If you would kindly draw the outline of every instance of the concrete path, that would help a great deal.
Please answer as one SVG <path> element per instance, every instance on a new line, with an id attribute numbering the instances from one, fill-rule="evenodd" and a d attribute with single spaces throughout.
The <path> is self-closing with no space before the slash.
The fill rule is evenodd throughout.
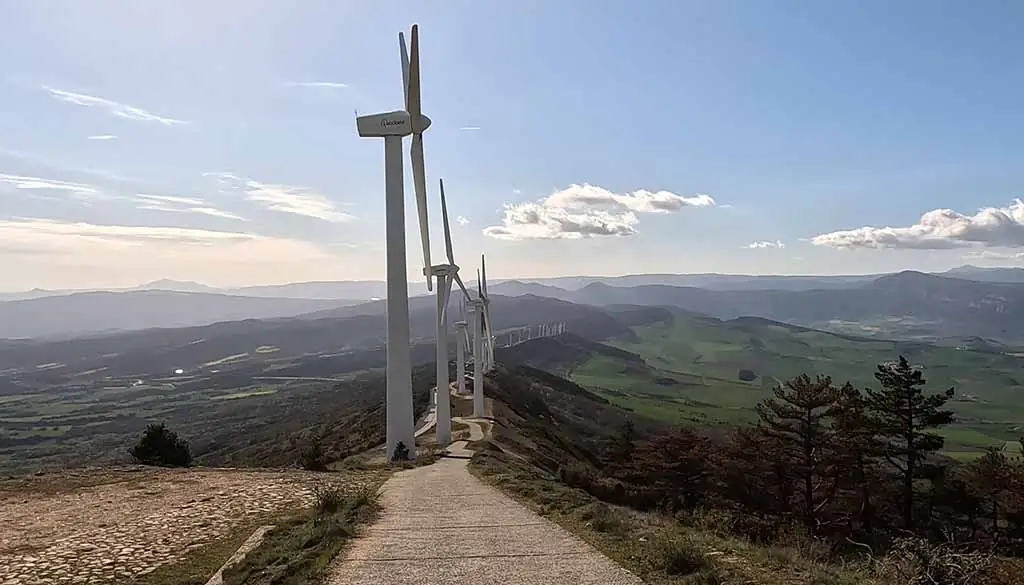
<path id="1" fill-rule="evenodd" d="M 468 459 L 472 454 L 461 440 L 449 448 L 450 456 L 432 465 L 396 473 L 382 488 L 383 516 L 348 548 L 332 566 L 327 583 L 331 585 L 468 585 L 640 585 L 643 581 L 617 565 L 581 540 L 472 476 L 467 469 Z M 471 419 L 463 419 L 470 427 L 473 440 L 484 437 L 480 425 Z"/>

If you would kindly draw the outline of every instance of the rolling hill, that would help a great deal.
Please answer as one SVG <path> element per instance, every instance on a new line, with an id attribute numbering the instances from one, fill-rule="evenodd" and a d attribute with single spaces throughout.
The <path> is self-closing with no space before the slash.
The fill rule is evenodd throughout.
<path id="1" fill-rule="evenodd" d="M 675 307 L 724 319 L 752 316 L 812 327 L 889 338 L 893 337 L 926 339 L 980 337 L 1011 344 L 1024 343 L 1024 284 L 980 282 L 907 271 L 878 278 L 845 288 L 805 290 L 718 290 L 653 284 L 627 287 L 594 282 L 580 289 L 548 292 L 563 300 L 598 306 L 621 304 Z"/>
<path id="2" fill-rule="evenodd" d="M 500 351 L 496 357 L 509 363 L 522 363 L 562 375 L 616 403 L 651 418 L 675 422 L 688 421 L 704 424 L 729 425 L 755 419 L 754 407 L 777 383 L 804 373 L 830 375 L 837 384 L 849 381 L 859 387 L 876 386 L 873 376 L 876 365 L 902 354 L 922 368 L 932 392 L 953 386 L 957 393 L 952 404 L 959 422 L 945 431 L 952 452 L 969 454 L 1016 439 L 1024 425 L 1024 358 L 985 348 L 957 348 L 916 341 L 891 341 L 838 334 L 752 317 L 723 320 L 676 311 L 670 319 L 632 327 L 632 335 L 600 343 L 569 335 L 555 339 L 540 339 Z"/>

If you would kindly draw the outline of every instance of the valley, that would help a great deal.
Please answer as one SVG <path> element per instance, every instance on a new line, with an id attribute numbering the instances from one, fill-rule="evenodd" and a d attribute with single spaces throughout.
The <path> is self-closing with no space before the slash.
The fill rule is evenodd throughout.
<path id="1" fill-rule="evenodd" d="M 643 416 L 676 424 L 727 426 L 755 419 L 754 407 L 779 383 L 802 373 L 829 375 L 838 386 L 847 381 L 860 388 L 873 386 L 876 365 L 903 355 L 923 368 L 931 391 L 953 387 L 957 423 L 944 430 L 947 456 L 972 459 L 988 447 L 1014 446 L 1024 427 L 1024 354 L 1012 343 L 1024 326 L 1015 316 L 1024 309 L 1024 285 L 1012 282 L 978 282 L 912 272 L 873 278 L 832 278 L 825 289 L 805 289 L 806 279 L 773 276 L 766 285 L 789 288 L 757 289 L 755 280 L 715 279 L 722 291 L 646 283 L 621 287 L 596 280 L 568 290 L 551 284 L 506 282 L 493 287 L 509 294 L 491 294 L 498 360 L 526 364 L 558 373 Z M 385 314 L 383 301 L 334 306 L 291 317 L 253 318 L 188 327 L 145 329 L 51 339 L 19 339 L 0 342 L 0 472 L 23 473 L 46 468 L 125 461 L 127 445 L 149 422 L 164 421 L 190 440 L 200 463 L 291 464 L 303 441 L 328 427 L 338 430 L 344 422 L 378 413 L 383 394 Z M 434 300 L 428 296 L 411 298 L 412 358 L 419 365 L 417 389 L 427 392 L 433 360 Z M 568 334 L 507 347 L 507 329 L 565 322 Z M 146 304 L 155 291 L 111 292 L 97 298 L 73 296 L 73 308 L 86 301 L 114 308 L 120 295 Z M 252 298 L 223 296 L 218 310 L 241 313 L 253 309 Z M 259 298 L 259 310 L 284 311 L 311 305 L 295 297 L 276 308 L 269 298 Z M 795 318 L 785 323 L 764 317 L 782 312 Z M 1000 340 L 987 336 L 997 326 L 1007 333 Z M 981 302 L 999 293 L 1002 305 Z M 355 447 L 339 437 L 338 451 Z M 36 300 L 61 304 L 60 295 Z"/>

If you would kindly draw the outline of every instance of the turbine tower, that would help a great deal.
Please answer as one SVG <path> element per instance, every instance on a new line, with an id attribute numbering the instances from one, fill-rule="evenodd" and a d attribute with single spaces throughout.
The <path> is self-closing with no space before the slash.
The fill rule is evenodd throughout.
<path id="1" fill-rule="evenodd" d="M 465 373 L 467 341 L 468 332 L 465 317 L 465 303 L 460 303 L 461 311 L 461 320 L 454 323 L 456 330 L 456 361 L 457 393 L 460 395 L 466 395 Z"/>
<path id="2" fill-rule="evenodd" d="M 484 335 L 483 320 L 483 309 L 484 305 L 480 275 L 478 270 L 478 297 L 469 299 L 470 309 L 470 318 L 472 337 L 472 350 L 474 370 L 473 385 L 473 417 L 478 418 L 485 416 L 483 389 L 484 383 L 485 360 L 483 344 Z"/>
<path id="3" fill-rule="evenodd" d="M 435 427 L 438 445 L 445 446 L 451 442 L 451 420 L 447 339 L 448 319 L 447 309 L 453 281 L 457 283 L 465 296 L 470 296 L 458 274 L 459 266 L 455 264 L 446 202 L 442 179 L 440 183 L 440 192 L 446 251 L 448 263 L 424 268 L 429 277 L 437 278 L 436 365 L 436 420 Z"/>
<path id="4" fill-rule="evenodd" d="M 396 447 L 401 443 L 407 451 L 408 458 L 415 458 L 414 420 L 411 369 L 408 287 L 406 257 L 402 140 L 405 136 L 412 135 L 411 157 L 415 192 L 419 213 L 421 242 L 423 246 L 424 266 L 430 266 L 426 210 L 425 175 L 423 156 L 422 134 L 432 122 L 421 111 L 418 25 L 413 25 L 411 31 L 411 45 L 407 51 L 404 34 L 399 33 L 405 109 L 378 114 L 357 117 L 356 124 L 359 137 L 383 138 L 385 149 L 385 192 L 387 292 L 386 449 L 389 461 L 396 458 Z M 428 277 L 428 291 L 431 285 Z"/>

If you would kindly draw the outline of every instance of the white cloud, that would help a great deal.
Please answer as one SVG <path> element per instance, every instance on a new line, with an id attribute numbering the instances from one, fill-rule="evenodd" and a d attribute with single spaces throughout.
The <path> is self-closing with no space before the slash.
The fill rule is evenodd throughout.
<path id="1" fill-rule="evenodd" d="M 186 205 L 204 205 L 203 201 L 199 199 L 187 197 L 157 195 L 137 194 L 136 197 L 147 201 L 151 201 L 159 203 L 166 203 Z"/>
<path id="2" fill-rule="evenodd" d="M 104 134 L 106 135 L 95 135 L 87 136 L 87 140 L 97 140 L 102 141 L 118 139 L 116 135 Z"/>
<path id="3" fill-rule="evenodd" d="M 307 187 L 290 185 L 266 183 L 238 176 L 228 172 L 204 173 L 205 175 L 216 177 L 222 188 L 241 192 L 247 200 L 257 203 L 269 210 L 325 220 L 338 223 L 353 219 L 352 215 L 337 210 L 333 202 L 321 193 Z"/>
<path id="4" fill-rule="evenodd" d="M 989 260 L 1017 260 L 1024 259 L 1024 252 L 1000 252 L 987 249 L 977 250 L 964 255 L 964 259 Z"/>
<path id="5" fill-rule="evenodd" d="M 159 116 L 143 109 L 98 97 L 85 94 L 70 92 L 48 87 L 44 87 L 53 97 L 64 102 L 87 107 L 99 107 L 105 109 L 114 116 L 124 119 L 148 122 L 155 122 L 167 126 L 188 124 L 188 122 L 172 118 Z"/>
<path id="6" fill-rule="evenodd" d="M 639 219 L 636 213 L 671 213 L 690 207 L 715 206 L 715 201 L 708 195 L 681 196 L 667 191 L 654 192 L 643 190 L 620 194 L 589 184 L 574 184 L 539 201 L 504 205 L 503 225 L 486 227 L 484 233 L 491 237 L 507 240 L 534 239 L 576 239 L 597 236 L 627 236 L 635 234 Z"/>
<path id="7" fill-rule="evenodd" d="M 999 208 L 989 207 L 983 208 L 973 215 L 967 215 L 948 209 L 937 209 L 924 213 L 916 224 L 903 227 L 864 227 L 827 233 L 812 238 L 813 244 L 841 248 L 944 249 L 975 246 L 990 247 L 1024 247 L 1024 202 L 1016 198 L 1007 207 Z"/>
<path id="8" fill-rule="evenodd" d="M 141 201 L 143 205 L 138 206 L 139 209 L 168 212 L 187 213 L 194 213 L 234 220 L 246 221 L 246 219 L 236 214 L 208 206 L 203 200 L 190 197 L 139 194 L 135 196 L 137 201 Z"/>
<path id="9" fill-rule="evenodd" d="M 753 242 L 744 247 L 750 249 L 767 249 L 772 248 L 781 249 L 786 247 L 779 239 L 775 241 L 759 241 Z"/>
<path id="10" fill-rule="evenodd" d="M 41 178 L 37 177 L 13 175 L 0 173 L 0 184 L 4 184 L 9 185 L 17 189 L 32 190 L 40 190 L 63 191 L 69 192 L 80 195 L 98 195 L 99 191 L 96 187 L 81 183 Z"/>
<path id="11" fill-rule="evenodd" d="M 470 224 L 470 220 L 466 217 L 461 215 L 457 217 L 457 222 L 460 226 L 464 226 Z"/>
<path id="12" fill-rule="evenodd" d="M 8 286 L 47 284 L 54 286 L 90 286 L 122 281 L 165 278 L 196 279 L 212 282 L 264 282 L 268 273 L 280 278 L 310 279 L 322 274 L 323 266 L 338 262 L 332 252 L 308 242 L 239 232 L 214 231 L 182 227 L 106 225 L 38 219 L 0 220 L 0 256 L 10 271 L 20 279 Z M 39 254 L 46 255 L 46 262 L 39 262 Z"/>
<path id="13" fill-rule="evenodd" d="M 309 81 L 307 82 L 289 82 L 288 85 L 295 87 L 310 87 L 321 88 L 340 89 L 349 88 L 348 84 L 339 82 L 323 81 Z"/>
<path id="14" fill-rule="evenodd" d="M 210 216 L 236 220 L 246 221 L 244 218 L 236 214 L 210 207 L 191 207 L 186 209 L 183 211 L 194 213 L 204 214 Z"/>
<path id="15" fill-rule="evenodd" d="M 459 128 L 460 131 L 480 131 L 482 128 L 479 126 L 474 126 L 470 125 L 472 126 L 464 126 Z"/>

